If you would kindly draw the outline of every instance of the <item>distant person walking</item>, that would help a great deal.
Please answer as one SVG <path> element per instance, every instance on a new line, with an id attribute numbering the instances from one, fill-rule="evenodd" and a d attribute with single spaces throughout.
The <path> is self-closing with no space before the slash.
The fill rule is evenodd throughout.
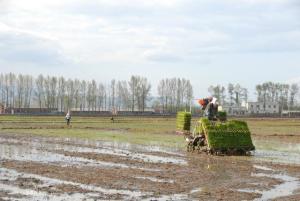
<path id="1" fill-rule="evenodd" d="M 69 110 L 65 117 L 66 122 L 67 120 L 67 125 L 69 126 L 70 125 L 71 117 Z"/>

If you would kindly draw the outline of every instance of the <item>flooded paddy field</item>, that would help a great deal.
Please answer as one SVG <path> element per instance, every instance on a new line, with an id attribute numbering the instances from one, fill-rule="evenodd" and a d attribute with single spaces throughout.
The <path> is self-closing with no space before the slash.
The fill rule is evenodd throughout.
<path id="1" fill-rule="evenodd" d="M 300 128 L 300 121 L 288 120 L 276 120 L 273 133 L 269 125 L 272 120 L 266 120 L 262 123 L 252 119 L 248 121 L 257 150 L 250 156 L 241 157 L 233 156 L 213 156 L 196 153 L 186 153 L 184 149 L 184 137 L 174 134 L 175 120 L 160 118 L 121 118 L 114 123 L 104 118 L 75 118 L 71 128 L 65 127 L 62 117 L 8 117 L 0 116 L 0 200 L 148 200 L 300 200 Z M 277 130 L 276 123 L 289 126 L 284 130 Z"/>

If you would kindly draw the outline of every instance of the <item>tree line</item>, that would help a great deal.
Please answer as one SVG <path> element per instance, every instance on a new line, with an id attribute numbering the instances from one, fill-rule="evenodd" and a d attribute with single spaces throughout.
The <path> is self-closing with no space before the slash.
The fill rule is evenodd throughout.
<path id="1" fill-rule="evenodd" d="M 261 84 L 256 85 L 255 89 L 258 103 L 259 101 L 265 104 L 270 102 L 274 103 L 278 103 L 279 105 L 280 112 L 283 110 L 299 109 L 299 105 L 297 105 L 297 101 L 299 101 L 300 89 L 299 85 L 294 83 L 295 84 L 289 84 L 269 82 L 266 82 Z M 216 97 L 222 105 L 228 105 L 232 106 L 235 105 L 240 106 L 244 100 L 244 102 L 248 102 L 248 88 L 243 87 L 239 84 L 234 84 L 230 83 L 225 87 L 221 85 L 211 86 L 208 89 L 208 91 L 211 95 Z"/>
<path id="2" fill-rule="evenodd" d="M 229 83 L 227 86 L 227 88 L 221 85 L 211 86 L 208 89 L 208 93 L 209 91 L 210 95 L 216 97 L 221 105 L 231 105 L 229 106 L 236 105 L 241 105 L 243 101 L 246 102 L 248 102 L 248 89 L 244 87 L 243 87 L 239 84 L 235 84 Z"/>
<path id="3" fill-rule="evenodd" d="M 282 110 L 297 109 L 297 104 L 296 106 L 297 98 L 298 94 L 299 96 L 299 85 L 297 84 L 287 84 L 270 82 L 265 82 L 256 86 L 257 98 L 258 101 L 265 103 L 270 102 L 274 102 L 279 103 L 279 110 L 282 111 Z"/>
<path id="4" fill-rule="evenodd" d="M 151 84 L 147 78 L 139 76 L 131 76 L 129 80 L 112 80 L 108 83 L 96 82 L 94 79 L 89 81 L 76 79 L 67 79 L 63 77 L 47 76 L 40 75 L 36 78 L 30 75 L 9 73 L 7 74 L 0 74 L 0 102 L 7 108 L 30 108 L 35 107 L 52 109 L 60 111 L 65 111 L 70 109 L 84 111 L 109 111 L 113 110 L 136 111 L 145 111 L 151 99 Z M 187 107 L 191 102 L 193 94 L 193 90 L 189 80 L 175 78 L 170 79 L 164 79 L 159 82 L 164 84 L 158 86 L 158 94 L 160 94 L 160 101 L 156 102 L 155 106 L 164 108 L 165 112 L 181 108 L 185 105 Z"/>
<path id="5" fill-rule="evenodd" d="M 189 107 L 191 107 L 193 98 L 193 88 L 190 81 L 185 79 L 176 78 L 172 78 L 170 79 L 164 79 L 159 82 L 158 87 L 159 103 L 159 104 L 162 108 L 163 113 L 164 112 L 175 112 L 179 110 L 189 110 Z"/>
<path id="6" fill-rule="evenodd" d="M 163 112 L 175 112 L 179 110 L 189 110 L 192 105 L 193 99 L 193 87 L 190 80 L 182 78 L 168 78 L 160 80 L 156 89 L 158 97 L 151 96 L 152 85 L 146 77 L 132 75 L 129 80 L 117 80 L 113 79 L 108 83 L 104 83 L 91 80 L 67 79 L 63 77 L 48 76 L 40 75 L 36 77 L 20 74 L 9 73 L 7 74 L 0 74 L 0 103 L 7 108 L 30 108 L 35 107 L 52 109 L 60 111 L 65 111 L 69 109 L 84 111 L 109 111 L 113 110 L 136 111 L 143 111 L 151 107 Z M 299 109 L 299 86 L 300 85 L 269 82 L 266 82 L 255 86 L 257 101 L 265 103 L 274 102 L 279 104 L 280 111 L 288 109 Z M 243 102 L 248 102 L 248 98 L 249 94 L 248 89 L 238 84 L 229 83 L 227 86 L 217 85 L 208 87 L 208 91 L 211 96 L 215 96 L 219 101 L 221 105 L 236 105 L 240 106 Z"/>

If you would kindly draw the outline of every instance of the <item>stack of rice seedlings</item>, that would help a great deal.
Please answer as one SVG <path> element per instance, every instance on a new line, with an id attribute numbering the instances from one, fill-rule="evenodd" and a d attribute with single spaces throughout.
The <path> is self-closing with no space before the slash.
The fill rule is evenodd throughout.
<path id="1" fill-rule="evenodd" d="M 227 119 L 227 113 L 224 111 L 219 111 L 217 115 L 218 119 L 221 121 L 226 121 Z"/>
<path id="2" fill-rule="evenodd" d="M 237 150 L 250 151 L 255 149 L 251 138 L 251 134 L 246 122 L 233 120 L 226 122 L 227 123 L 216 122 L 213 124 L 206 118 L 201 118 L 200 121 L 206 136 L 209 149 L 214 151 L 223 150 Z"/>
<path id="3" fill-rule="evenodd" d="M 177 115 L 176 126 L 177 130 L 182 131 L 190 131 L 191 123 L 191 113 L 189 112 L 178 112 Z"/>

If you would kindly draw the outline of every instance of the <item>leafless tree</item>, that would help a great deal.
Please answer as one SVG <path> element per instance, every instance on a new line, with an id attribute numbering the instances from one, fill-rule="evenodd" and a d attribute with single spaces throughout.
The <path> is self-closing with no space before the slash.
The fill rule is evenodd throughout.
<path id="1" fill-rule="evenodd" d="M 21 74 L 19 74 L 17 78 L 17 85 L 16 89 L 17 93 L 17 102 L 16 100 L 18 107 L 19 108 L 23 107 L 24 96 L 25 88 L 25 80 L 23 75 Z"/>
<path id="2" fill-rule="evenodd" d="M 74 84 L 74 98 L 75 104 L 74 106 L 77 110 L 80 106 L 81 109 L 80 104 L 81 99 L 80 92 L 80 86 L 81 84 L 79 80 L 77 79 L 75 79 Z"/>
<path id="3" fill-rule="evenodd" d="M 208 89 L 208 90 L 211 95 L 212 96 L 216 97 L 221 105 L 224 105 L 225 103 L 225 95 L 226 97 L 225 92 L 226 90 L 224 86 L 218 85 L 216 86 L 210 86 Z"/>
<path id="4" fill-rule="evenodd" d="M 131 76 L 130 81 L 128 83 L 130 91 L 131 103 L 131 111 L 134 111 L 135 110 L 136 100 L 137 89 L 138 83 L 138 77 L 136 76 Z"/>
<path id="5" fill-rule="evenodd" d="M 5 100 L 5 77 L 1 72 L 0 77 L 0 90 L 1 98 L 1 102 L 4 106 Z"/>
<path id="6" fill-rule="evenodd" d="M 57 83 L 58 81 L 56 77 L 50 77 L 50 85 L 49 83 L 50 87 L 49 86 L 50 90 L 50 108 L 52 108 L 53 109 L 59 107 L 56 105 L 57 93 L 58 93 L 57 90 Z"/>
<path id="7" fill-rule="evenodd" d="M 193 89 L 191 84 L 189 80 L 178 78 L 172 78 L 170 79 L 164 79 L 159 82 L 158 88 L 158 92 L 163 112 L 175 112 L 179 110 L 188 110 L 192 101 L 193 97 Z"/>
<path id="8" fill-rule="evenodd" d="M 91 93 L 92 109 L 94 111 L 96 111 L 97 107 L 97 93 L 98 89 L 97 88 L 97 84 L 95 80 L 92 80 L 91 85 L 92 88 L 91 91 L 92 89 Z"/>
<path id="9" fill-rule="evenodd" d="M 289 97 L 290 97 L 289 103 L 289 107 L 292 108 L 295 106 L 296 98 L 296 96 L 299 92 L 299 88 L 298 84 L 295 84 L 295 83 L 291 85 L 290 89 L 290 93 Z"/>
<path id="10" fill-rule="evenodd" d="M 68 79 L 67 83 L 66 84 L 66 94 L 65 98 L 66 98 L 65 102 L 66 102 L 65 104 L 67 108 L 67 110 L 71 110 L 73 108 L 74 98 L 74 91 L 75 93 L 74 86 L 74 81 L 72 79 Z"/>
<path id="11" fill-rule="evenodd" d="M 112 81 L 111 79 L 110 88 L 110 106 L 113 110 L 115 108 L 115 104 L 116 88 L 116 82 L 114 78 Z"/>
<path id="12" fill-rule="evenodd" d="M 82 82 L 81 80 L 80 89 L 81 103 L 81 107 L 80 105 L 81 110 L 85 110 L 86 108 L 86 98 L 87 88 L 87 84 L 85 80 L 83 80 Z"/>
<path id="13" fill-rule="evenodd" d="M 148 82 L 147 78 L 140 78 L 140 85 L 139 89 L 140 88 L 138 96 L 141 101 L 140 100 L 141 105 L 140 110 L 145 111 L 146 103 L 147 100 L 150 94 L 151 86 L 152 85 Z"/>
<path id="14" fill-rule="evenodd" d="M 60 110 L 61 112 L 64 111 L 64 106 L 65 96 L 66 86 L 66 82 L 64 77 L 60 77 L 58 80 L 58 92 L 57 97 L 58 95 L 57 100 L 57 107 L 58 105 L 60 106 Z"/>
<path id="15" fill-rule="evenodd" d="M 160 81 L 157 88 L 158 93 L 160 101 L 160 103 L 162 107 L 162 112 L 165 112 L 166 110 L 167 101 L 166 98 L 167 100 L 166 93 L 166 84 L 164 79 L 162 80 L 160 80 Z"/>
<path id="16" fill-rule="evenodd" d="M 105 87 L 101 82 L 98 86 L 98 93 L 97 98 L 98 106 L 98 110 L 100 111 L 104 110 L 105 94 L 106 94 L 105 89 Z"/>
<path id="17" fill-rule="evenodd" d="M 80 108 L 81 112 L 87 108 L 89 111 L 104 110 L 109 110 L 116 107 L 118 110 L 145 111 L 147 104 L 150 100 L 151 84 L 147 78 L 139 76 L 132 76 L 129 81 L 120 81 L 113 79 L 107 86 L 102 83 L 98 83 L 94 80 L 88 81 L 80 81 L 77 79 L 69 79 L 66 81 L 64 77 L 45 76 L 39 75 L 36 79 L 29 75 L 16 75 L 12 73 L 0 74 L 0 101 L 7 107 L 16 107 L 20 108 L 25 107 L 37 106 L 41 109 L 44 107 L 51 109 L 56 109 L 60 111 L 64 111 L 68 109 Z M 161 103 L 163 110 L 172 112 L 185 108 L 190 104 L 190 100 L 192 96 L 192 87 L 188 80 L 176 78 L 162 80 L 159 85 L 158 92 L 161 99 Z"/>
<path id="18" fill-rule="evenodd" d="M 43 75 L 39 75 L 35 82 L 36 87 L 35 92 L 35 94 L 37 98 L 40 110 L 42 108 L 44 99 L 44 79 Z"/>
<path id="19" fill-rule="evenodd" d="M 25 75 L 25 93 L 24 91 L 25 95 L 24 99 L 25 103 L 24 101 L 24 107 L 29 108 L 31 107 L 32 92 L 33 90 L 33 77 L 29 75 Z"/>

